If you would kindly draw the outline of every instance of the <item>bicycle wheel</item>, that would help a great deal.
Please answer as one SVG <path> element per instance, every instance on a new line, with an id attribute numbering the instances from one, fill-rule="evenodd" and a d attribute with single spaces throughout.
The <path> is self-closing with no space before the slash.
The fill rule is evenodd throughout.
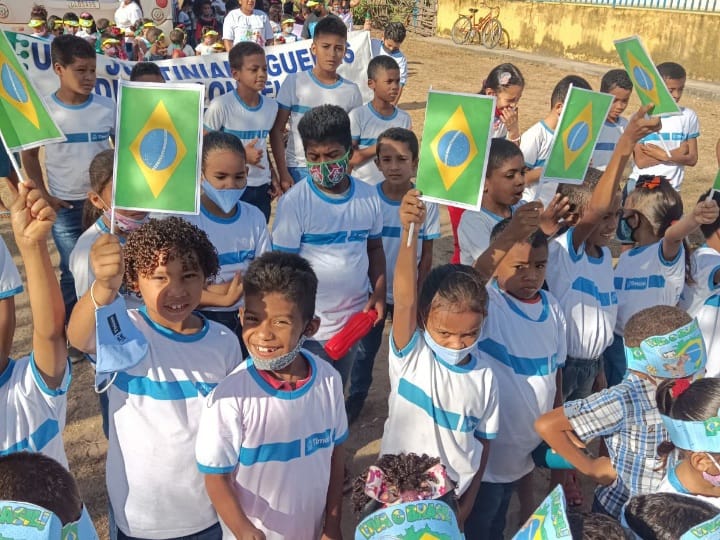
<path id="1" fill-rule="evenodd" d="M 505 28 L 503 28 L 502 31 L 502 35 L 500 41 L 498 45 L 501 47 L 508 49 L 510 48 L 510 39 L 509 34 Z"/>
<path id="2" fill-rule="evenodd" d="M 460 45 L 466 43 L 471 32 L 472 28 L 472 22 L 468 16 L 460 15 L 452 27 L 451 34 L 452 41 L 456 44 Z"/>
<path id="3" fill-rule="evenodd" d="M 483 26 L 480 38 L 482 43 L 486 48 L 491 49 L 497 46 L 501 39 L 503 30 L 500 21 L 496 18 L 492 18 Z"/>

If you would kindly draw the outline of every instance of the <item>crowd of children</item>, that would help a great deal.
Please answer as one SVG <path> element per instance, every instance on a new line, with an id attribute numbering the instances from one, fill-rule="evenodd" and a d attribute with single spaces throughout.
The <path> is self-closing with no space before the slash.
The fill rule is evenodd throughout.
<path id="1" fill-rule="evenodd" d="M 625 71 L 610 70 L 599 87 L 614 99 L 582 185 L 541 183 L 541 172 L 570 87 L 591 88 L 581 76 L 566 76 L 553 88 L 548 115 L 521 134 L 517 108 L 527 82 L 515 65 L 504 63 L 490 71 L 479 92 L 497 99 L 481 211 L 452 212 L 456 263 L 433 262 L 433 242 L 440 237 L 440 209 L 414 188 L 420 148 L 408 113 L 397 107 L 407 76 L 403 25 L 391 22 L 366 69 L 373 99 L 363 105 L 359 86 L 336 73 L 346 52 L 348 27 L 340 16 L 327 15 L 311 0 L 306 27 L 316 61 L 312 70 L 288 75 L 274 100 L 261 94 L 269 74 L 263 46 L 295 23 L 272 8 L 272 38 L 236 40 L 211 22 L 210 0 L 200 2 L 203 41 L 193 50 L 185 30 L 172 31 L 167 42 L 159 29 L 145 23 L 133 46 L 146 60 L 206 53 L 224 40 L 236 90 L 213 100 L 204 116 L 200 212 L 182 217 L 118 210 L 111 228 L 115 103 L 94 94 L 96 50 L 89 39 L 109 23 L 65 14 L 66 32 L 52 39 L 50 56 L 60 87 L 45 102 L 68 141 L 45 146 L 42 168 L 39 149 L 22 151 L 25 183 L 13 186 L 12 229 L 24 266 L 33 324 L 33 352 L 18 361 L 9 358 L 15 326 L 15 298 L 23 284 L 5 245 L 0 243 L 0 395 L 8 410 L 0 430 L 0 501 L 21 501 L 82 532 L 92 528 L 68 468 L 62 439 L 71 373 L 68 342 L 94 363 L 108 447 L 106 474 L 112 539 L 340 539 L 344 487 L 352 487 L 360 539 L 397 527 L 418 501 L 430 501 L 448 538 L 503 539 L 511 497 L 517 493 L 523 518 L 532 512 L 532 474 L 536 466 L 555 466 L 538 455 L 553 452 L 568 470 L 552 470 L 552 483 L 562 483 L 570 506 L 582 505 L 578 474 L 598 483 L 590 515 L 569 519 L 576 538 L 624 538 L 630 529 L 639 538 L 674 538 L 720 513 L 720 385 L 715 350 L 720 281 L 720 212 L 714 192 L 707 192 L 686 212 L 679 194 L 684 167 L 697 163 L 698 120 L 690 108 L 662 123 L 647 106 L 623 118 L 633 87 Z M 393 321 L 388 336 L 390 390 L 379 460 L 353 483 L 348 475 L 343 444 L 367 401 L 387 319 Z M 324 347 L 357 313 L 366 313 L 373 328 L 337 360 Z M 678 102 L 686 81 L 682 66 L 667 62 L 658 69 Z M 131 72 L 133 82 L 163 82 L 158 65 L 140 61 Z M 54 32 L 43 9 L 34 7 L 31 25 L 40 36 Z M 21 484 L 19 471 L 34 467 L 56 481 Z M 46 243 L 51 234 L 60 255 L 60 281 L 55 276 Z M 608 244 L 616 238 L 628 244 L 615 265 Z M 707 242 L 692 252 L 686 238 L 700 229 Z M 254 0 L 243 0 L 234 18 L 253 16 Z M 634 166 L 623 190 L 623 175 L 632 158 Z M 350 6 L 332 2 L 339 15 Z M 600 438 L 599 454 L 587 446 Z M 665 141 L 670 155 L 652 141 Z"/>

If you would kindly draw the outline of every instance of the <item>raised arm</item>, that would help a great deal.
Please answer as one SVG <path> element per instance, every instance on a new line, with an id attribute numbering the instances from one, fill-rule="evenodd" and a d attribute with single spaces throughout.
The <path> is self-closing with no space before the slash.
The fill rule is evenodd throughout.
<path id="1" fill-rule="evenodd" d="M 719 213 L 718 205 L 713 199 L 706 200 L 700 202 L 694 207 L 693 212 L 685 215 L 678 221 L 667 229 L 662 240 L 662 246 L 663 258 L 669 261 L 674 259 L 677 255 L 684 238 L 699 228 L 703 224 L 709 224 L 717 220 Z"/>

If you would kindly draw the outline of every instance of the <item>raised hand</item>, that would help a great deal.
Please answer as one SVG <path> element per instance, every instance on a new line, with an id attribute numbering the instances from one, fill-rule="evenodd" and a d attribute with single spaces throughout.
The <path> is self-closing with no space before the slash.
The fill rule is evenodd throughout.
<path id="1" fill-rule="evenodd" d="M 11 218 L 14 235 L 19 249 L 46 242 L 56 218 L 56 214 L 49 202 L 43 198 L 40 190 L 30 181 L 18 185 L 17 195 L 11 206 Z"/>

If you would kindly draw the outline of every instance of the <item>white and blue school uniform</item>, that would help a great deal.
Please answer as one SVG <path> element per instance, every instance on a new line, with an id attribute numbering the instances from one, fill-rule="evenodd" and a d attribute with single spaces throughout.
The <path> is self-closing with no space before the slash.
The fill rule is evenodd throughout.
<path id="1" fill-rule="evenodd" d="M 35 362 L 34 353 L 18 360 L 10 359 L 8 365 L 0 375 L 0 403 L 2 407 L 3 422 L 0 422 L 0 456 L 23 451 L 40 452 L 54 459 L 67 469 L 68 463 L 64 448 L 62 436 L 66 421 L 67 393 L 71 380 L 71 371 L 69 361 L 62 382 L 57 389 L 50 389 L 42 377 Z"/>
<path id="2" fill-rule="evenodd" d="M 620 116 L 616 122 L 611 122 L 605 119 L 592 154 L 590 166 L 597 169 L 604 171 L 609 163 L 618 141 L 628 124 L 628 120 Z"/>
<path id="3" fill-rule="evenodd" d="M 358 85 L 338 75 L 338 79 L 334 84 L 328 85 L 319 81 L 310 70 L 288 75 L 282 83 L 277 95 L 278 104 L 280 109 L 290 111 L 289 124 L 289 134 L 286 151 L 286 160 L 288 168 L 304 167 L 306 163 L 303 144 L 297 126 L 304 114 L 313 108 L 323 105 L 330 104 L 339 106 L 349 113 L 353 109 L 362 105 L 362 97 Z"/>
<path id="4" fill-rule="evenodd" d="M 458 242 L 460 249 L 460 263 L 472 266 L 475 261 L 490 245 L 490 239 L 493 228 L 505 218 L 494 213 L 482 207 L 478 212 L 467 210 L 462 214 L 458 228 Z"/>
<path id="5" fill-rule="evenodd" d="M 388 198 L 382 191 L 382 184 L 378 184 L 376 188 L 381 204 L 383 220 L 382 237 L 383 249 L 385 254 L 386 266 L 387 301 L 390 305 L 394 304 L 393 291 L 393 277 L 401 242 L 402 226 L 399 214 L 400 201 L 394 201 Z M 422 243 L 440 238 L 440 232 L 439 213 L 437 204 L 428 202 L 426 206 L 426 219 L 419 232 L 417 248 L 417 263 L 420 263 L 422 252 Z"/>
<path id="6" fill-rule="evenodd" d="M 649 134 L 638 142 L 641 144 L 650 143 L 663 148 L 660 141 L 661 137 L 666 148 L 671 151 L 679 147 L 683 143 L 689 140 L 698 138 L 700 134 L 698 117 L 694 111 L 686 107 L 680 107 L 681 114 L 662 118 L 662 126 L 659 132 Z M 660 163 L 647 168 L 639 168 L 635 163 L 630 175 L 630 179 L 637 180 L 640 175 L 650 175 L 665 176 L 675 189 L 679 190 L 683 182 L 685 173 L 684 166 L 664 163 Z"/>
<path id="7" fill-rule="evenodd" d="M 201 413 L 205 407 L 205 398 L 242 360 L 239 342 L 234 333 L 218 323 L 202 319 L 202 327 L 196 334 L 180 334 L 159 325 L 149 318 L 144 308 L 128 311 L 129 318 L 148 341 L 149 352 L 140 363 L 124 372 L 120 372 L 108 390 L 110 430 L 106 469 L 107 488 L 116 523 L 127 536 L 146 538 L 164 538 L 191 535 L 214 525 L 218 520 L 204 486 L 204 480 L 195 463 L 195 444 Z"/>
<path id="8" fill-rule="evenodd" d="M 318 278 L 318 287 L 316 299 L 316 313 L 321 319 L 320 328 L 313 338 L 318 341 L 327 340 L 339 331 L 352 315 L 362 310 L 369 299 L 370 283 L 368 275 L 369 261 L 367 250 L 368 239 L 381 239 L 383 224 L 383 215 L 376 188 L 350 177 L 350 188 L 346 193 L 336 196 L 323 192 L 310 180 L 300 181 L 281 197 L 278 203 L 272 234 L 273 249 L 297 253 L 310 262 Z"/>
<path id="9" fill-rule="evenodd" d="M 268 540 L 291 538 L 299 540 L 317 540 L 321 535 L 331 468 L 331 458 L 335 447 L 343 443 L 348 435 L 348 425 L 344 406 L 343 387 L 339 376 L 332 366 L 307 352 L 301 351 L 311 366 L 310 380 L 296 390 L 275 389 L 263 379 L 250 358 L 240 366 L 219 385 L 209 397 L 203 410 L 196 445 L 197 468 L 207 475 L 233 473 L 235 493 L 244 512 L 252 523 L 264 532 Z"/>
<path id="10" fill-rule="evenodd" d="M 693 498 L 695 499 L 719 508 L 718 512 L 720 513 L 720 497 L 710 497 L 692 493 L 680 482 L 674 467 L 668 467 L 666 475 L 657 489 L 657 493 L 673 493 Z"/>
<path id="11" fill-rule="evenodd" d="M 408 74 L 407 59 L 405 55 L 399 50 L 393 52 L 387 51 L 383 45 L 383 41 L 379 39 L 371 39 L 371 52 L 373 58 L 381 55 L 390 56 L 397 62 L 400 72 L 400 85 L 404 87 L 407 82 Z"/>
<path id="12" fill-rule="evenodd" d="M 467 364 L 460 366 L 448 364 L 437 357 L 426 343 L 420 330 L 416 330 L 408 344 L 399 351 L 390 333 L 389 371 L 391 391 L 389 399 L 389 410 L 383 433 L 380 454 L 416 453 L 439 457 L 449 476 L 455 482 L 458 495 L 462 495 L 469 486 L 480 467 L 483 449 L 480 439 L 493 440 L 493 446 L 499 430 L 499 390 L 493 370 L 486 358 L 473 352 Z"/>
<path id="13" fill-rule="evenodd" d="M 110 148 L 110 138 L 114 136 L 115 128 L 116 107 L 113 99 L 91 93 L 86 102 L 80 105 L 69 105 L 61 102 L 54 93 L 45 99 L 48 110 L 60 129 L 67 138 L 65 142 L 53 143 L 45 145 L 45 165 L 48 182 L 48 190 L 51 195 L 60 199 L 70 201 L 84 200 L 91 189 L 88 168 L 93 158 L 100 152 Z"/>
<path id="14" fill-rule="evenodd" d="M 520 301 L 503 291 L 493 282 L 487 286 L 489 297 L 488 316 L 483 326 L 478 350 L 489 359 L 498 388 L 501 429 L 493 442 L 483 480 L 492 483 L 510 483 L 518 480 L 534 469 L 531 452 L 542 442 L 534 428 L 534 422 L 540 416 L 552 410 L 557 391 L 556 382 L 557 371 L 564 365 L 566 354 L 566 323 L 561 307 L 555 298 L 545 291 L 539 291 L 539 301 L 533 303 Z"/>
<path id="15" fill-rule="evenodd" d="M 271 179 L 267 148 L 267 139 L 276 119 L 278 108 L 277 100 L 260 95 L 258 105 L 254 107 L 248 106 L 235 90 L 213 99 L 205 113 L 203 122 L 206 130 L 226 132 L 235 136 L 245 145 L 257 138 L 255 147 L 263 152 L 259 166 L 248 164 L 247 186 L 257 187 L 269 184 Z"/>
<path id="16" fill-rule="evenodd" d="M 567 327 L 567 356 L 580 359 L 598 359 L 612 342 L 618 307 L 618 300 L 613 279 L 612 255 L 608 247 L 602 247 L 600 258 L 588 255 L 585 242 L 576 251 L 573 246 L 573 237 L 576 228 L 572 227 L 566 233 L 553 240 L 549 246 L 549 257 L 548 266 L 551 270 L 545 275 L 548 288 L 562 308 Z"/>
<path id="17" fill-rule="evenodd" d="M 23 291 L 23 285 L 17 268 L 13 261 L 12 257 L 3 239 L 0 236 L 0 301 L 15 296 Z"/>
<path id="18" fill-rule="evenodd" d="M 523 154 L 526 166 L 530 169 L 542 168 L 549 157 L 554 135 L 554 130 L 550 129 L 544 121 L 540 121 L 530 127 L 527 131 L 522 134 L 520 142 L 520 148 Z M 538 182 L 525 188 L 523 195 L 522 200 L 527 202 L 535 200 L 540 196 L 541 184 Z M 550 192 L 554 195 L 557 183 L 546 183 L 547 187 L 542 186 L 542 193 Z"/>
<path id="19" fill-rule="evenodd" d="M 693 253 L 691 265 L 693 277 L 693 282 L 685 285 L 678 305 L 692 317 L 696 318 L 704 339 L 707 352 L 707 363 L 705 369 L 705 377 L 716 377 L 720 376 L 720 315 L 720 284 L 715 284 L 715 277 L 720 269 L 720 253 L 705 244 Z"/>
<path id="20" fill-rule="evenodd" d="M 198 215 L 186 215 L 182 217 L 205 232 L 217 251 L 220 269 L 215 279 L 216 283 L 226 283 L 232 281 L 237 271 L 244 275 L 251 262 L 267 251 L 271 251 L 271 242 L 264 216 L 260 210 L 251 204 L 239 201 L 234 215 L 227 218 L 212 215 L 202 204 Z M 222 307 L 206 306 L 203 310 L 236 312 L 243 300 L 230 307 Z"/>
<path id="21" fill-rule="evenodd" d="M 408 113 L 396 107 L 391 115 L 387 116 L 382 115 L 372 107 L 372 101 L 349 112 L 351 126 L 352 140 L 362 150 L 376 145 L 379 135 L 389 128 L 396 127 L 408 129 L 412 129 L 412 121 Z M 374 185 L 383 181 L 384 177 L 375 163 L 374 157 L 353 169 L 353 176 L 369 184 Z"/>

